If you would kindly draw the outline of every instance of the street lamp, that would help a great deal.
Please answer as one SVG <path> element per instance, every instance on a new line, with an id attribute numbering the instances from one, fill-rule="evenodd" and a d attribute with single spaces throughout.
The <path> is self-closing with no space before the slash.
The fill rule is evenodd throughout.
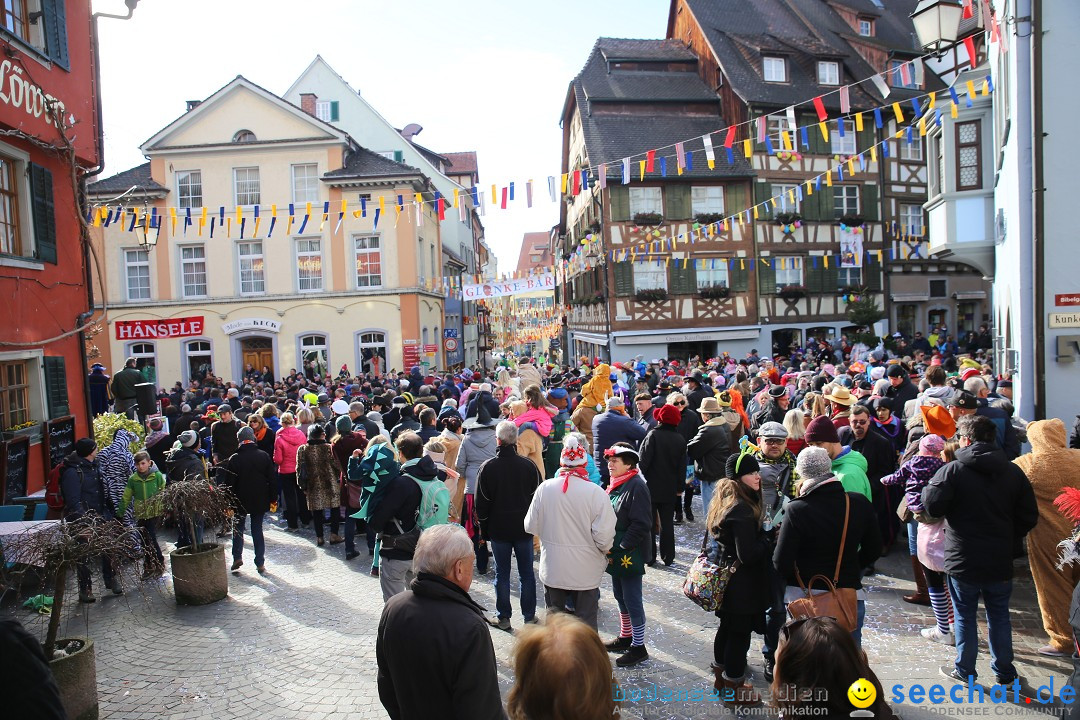
<path id="1" fill-rule="evenodd" d="M 152 224 L 150 219 L 151 215 L 148 207 L 144 203 L 143 214 L 144 221 L 137 223 L 137 236 L 139 245 L 148 252 L 156 247 L 160 232 L 161 222 L 159 217 L 156 224 Z"/>
<path id="2" fill-rule="evenodd" d="M 955 44 L 959 33 L 959 26 L 963 11 L 961 0 L 920 0 L 911 16 L 920 44 L 924 49 L 940 54 L 943 48 Z"/>

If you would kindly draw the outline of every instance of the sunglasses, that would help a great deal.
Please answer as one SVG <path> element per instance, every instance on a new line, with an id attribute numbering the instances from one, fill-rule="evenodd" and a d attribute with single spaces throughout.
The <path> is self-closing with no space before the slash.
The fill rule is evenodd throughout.
<path id="1" fill-rule="evenodd" d="M 683 407 L 687 406 L 688 403 L 684 401 L 677 401 L 672 403 L 673 406 L 678 407 Z"/>

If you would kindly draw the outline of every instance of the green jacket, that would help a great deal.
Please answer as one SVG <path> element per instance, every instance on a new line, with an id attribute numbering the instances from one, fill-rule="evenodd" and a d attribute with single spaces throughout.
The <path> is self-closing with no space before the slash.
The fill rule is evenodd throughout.
<path id="1" fill-rule="evenodd" d="M 122 370 L 114 375 L 111 385 L 111 391 L 114 398 L 118 400 L 133 400 L 136 396 L 135 385 L 147 382 L 140 371 L 133 367 Z"/>
<path id="2" fill-rule="evenodd" d="M 127 510 L 128 505 L 133 499 L 136 518 L 142 520 L 157 517 L 163 513 L 159 503 L 149 501 L 166 486 L 165 476 L 159 471 L 155 470 L 144 478 L 137 472 L 132 474 L 128 479 L 117 514 L 118 518 L 123 518 Z"/>
<path id="3" fill-rule="evenodd" d="M 860 452 L 852 450 L 845 446 L 845 451 L 832 461 L 832 470 L 843 486 L 846 492 L 855 492 L 860 493 L 873 503 L 870 485 L 866 472 L 868 465 L 866 459 Z"/>

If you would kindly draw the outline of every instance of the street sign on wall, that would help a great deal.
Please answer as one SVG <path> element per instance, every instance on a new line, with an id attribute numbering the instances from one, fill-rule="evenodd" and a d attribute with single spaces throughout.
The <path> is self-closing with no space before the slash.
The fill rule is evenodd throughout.
<path id="1" fill-rule="evenodd" d="M 458 347 L 458 343 L 456 339 L 452 337 L 449 337 L 444 340 L 444 347 L 447 352 L 452 352 L 456 351 Z"/>

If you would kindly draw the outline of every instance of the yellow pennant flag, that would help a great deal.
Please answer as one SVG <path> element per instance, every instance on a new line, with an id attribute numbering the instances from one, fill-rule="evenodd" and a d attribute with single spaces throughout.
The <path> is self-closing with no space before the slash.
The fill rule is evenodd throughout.
<path id="1" fill-rule="evenodd" d="M 856 113 L 855 118 L 855 126 L 857 132 L 863 132 L 863 115 L 860 111 L 860 113 Z"/>
<path id="2" fill-rule="evenodd" d="M 792 151 L 792 145 L 790 137 L 788 131 L 785 130 L 781 132 L 782 143 L 785 151 Z"/>
<path id="3" fill-rule="evenodd" d="M 707 161 L 708 166 L 710 170 L 714 170 L 715 168 L 715 160 L 712 158 L 708 158 Z"/>
<path id="4" fill-rule="evenodd" d="M 103 211 L 106 211 L 106 208 L 102 207 L 97 209 L 93 214 L 93 218 L 92 223 L 93 227 L 101 227 L 103 216 L 102 218 Z"/>
<path id="5" fill-rule="evenodd" d="M 833 186 L 832 174 L 832 170 L 830 169 L 826 174 L 826 184 L 829 188 Z"/>
<path id="6" fill-rule="evenodd" d="M 678 162 L 677 165 L 677 175 L 681 176 L 683 173 L 683 167 L 678 165 Z"/>
<path id="7" fill-rule="evenodd" d="M 752 147 L 752 141 L 749 139 L 745 139 L 743 142 L 743 147 L 744 157 L 748 159 L 751 158 L 753 152 Z"/>
<path id="8" fill-rule="evenodd" d="M 241 221 L 243 216 L 243 212 L 242 207 L 237 206 L 236 211 L 236 221 L 239 225 Z"/>
<path id="9" fill-rule="evenodd" d="M 986 96 L 990 94 L 989 78 L 984 78 L 982 89 L 982 96 Z"/>
<path id="10" fill-rule="evenodd" d="M 928 110 L 933 110 L 936 106 L 936 91 L 929 92 L 928 105 Z"/>
<path id="11" fill-rule="evenodd" d="M 927 131 L 926 130 L 926 126 L 925 115 L 924 117 L 920 117 L 919 122 L 919 132 L 920 136 L 925 136 Z"/>
<path id="12" fill-rule="evenodd" d="M 744 270 L 745 268 L 745 260 L 744 258 L 740 258 L 739 265 L 740 263 L 740 270 Z"/>
<path id="13" fill-rule="evenodd" d="M 203 229 L 207 221 L 208 208 L 204 206 L 202 210 L 198 225 L 198 235 L 201 237 Z"/>
<path id="14" fill-rule="evenodd" d="M 875 145 L 870 147 L 870 156 L 871 162 L 877 162 L 877 152 L 876 154 L 877 146 Z"/>
<path id="15" fill-rule="evenodd" d="M 561 177 L 561 191 L 564 196 L 567 192 L 568 186 L 568 174 L 563 173 Z M 493 203 L 494 201 L 494 186 L 492 186 L 493 194 Z"/>
<path id="16" fill-rule="evenodd" d="M 824 122 L 819 122 L 818 125 L 824 141 L 829 143 L 829 132 L 827 124 Z"/>
<path id="17" fill-rule="evenodd" d="M 770 200 L 771 205 L 775 208 L 777 206 L 777 202 L 776 197 L 771 197 Z"/>
<path id="18" fill-rule="evenodd" d="M 729 231 L 729 223 L 727 218 L 724 218 L 723 223 L 723 229 L 724 233 Z"/>
<path id="19" fill-rule="evenodd" d="M 384 196 L 380 195 L 378 201 L 379 199 L 379 205 L 380 215 L 385 215 L 385 205 Z"/>
<path id="20" fill-rule="evenodd" d="M 491 187 L 491 200 L 493 208 L 498 204 L 497 187 L 494 183 Z M 564 188 L 564 195 L 565 193 L 565 186 Z"/>
<path id="21" fill-rule="evenodd" d="M 788 198 L 790 203 L 794 206 L 795 201 L 795 197 L 794 190 L 788 190 L 787 192 Z"/>
<path id="22" fill-rule="evenodd" d="M 814 182 L 809 180 L 805 183 L 807 191 L 807 195 L 813 195 L 814 189 Z"/>
<path id="23" fill-rule="evenodd" d="M 847 165 L 849 176 L 854 175 L 855 172 L 853 158 L 848 158 Z"/>
<path id="24" fill-rule="evenodd" d="M 177 215 L 175 206 L 169 208 L 170 213 L 171 229 L 171 233 L 175 236 L 176 229 Z"/>
<path id="25" fill-rule="evenodd" d="M 899 102 L 894 102 L 892 105 L 895 117 L 898 123 L 904 123 L 904 116 Z"/>
<path id="26" fill-rule="evenodd" d="M 753 208 L 753 216 L 755 220 L 760 218 L 759 217 L 759 207 L 760 206 L 756 205 Z"/>
<path id="27" fill-rule="evenodd" d="M 640 160 L 639 165 L 640 179 L 642 180 L 644 179 L 646 164 L 646 160 Z"/>
<path id="28" fill-rule="evenodd" d="M 457 209 L 459 201 L 459 190 L 455 188 L 453 191 L 453 200 L 452 207 Z"/>
<path id="29" fill-rule="evenodd" d="M 226 237 L 231 239 L 231 233 L 232 217 L 227 215 L 226 220 Z"/>
<path id="30" fill-rule="evenodd" d="M 969 79 L 965 84 L 969 96 L 973 101 L 976 97 L 976 93 L 975 89 L 974 82 Z"/>
<path id="31" fill-rule="evenodd" d="M 958 106 L 956 103 L 952 103 L 950 107 L 950 115 L 952 119 L 958 119 Z"/>
<path id="32" fill-rule="evenodd" d="M 769 258 L 765 257 L 762 257 L 760 261 L 768 267 L 772 267 L 771 263 L 769 262 Z"/>
<path id="33" fill-rule="evenodd" d="M 824 266 L 825 270 L 829 268 L 829 256 L 830 255 L 826 254 L 823 257 Z"/>

